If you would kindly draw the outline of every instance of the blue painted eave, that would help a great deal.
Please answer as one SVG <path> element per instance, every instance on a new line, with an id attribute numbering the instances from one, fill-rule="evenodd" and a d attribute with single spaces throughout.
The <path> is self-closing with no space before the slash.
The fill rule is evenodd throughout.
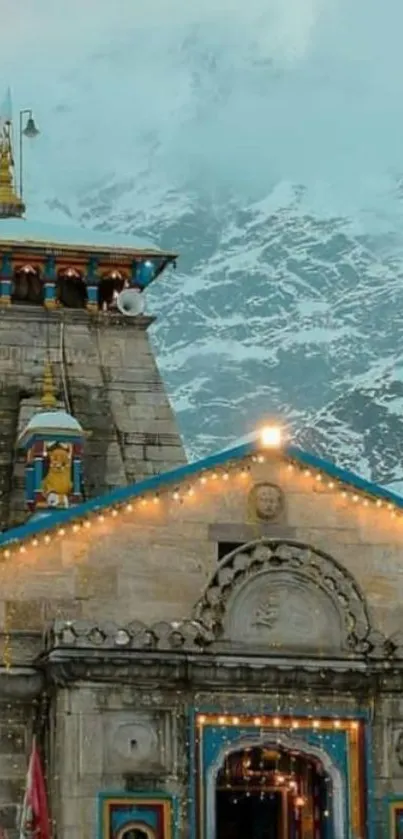
<path id="1" fill-rule="evenodd" d="M 207 470 L 222 467 L 232 462 L 241 460 L 259 452 L 268 453 L 261 443 L 258 433 L 255 438 L 234 448 L 216 453 L 200 460 L 152 477 L 126 487 L 116 489 L 106 494 L 66 510 L 56 511 L 41 520 L 31 520 L 23 525 L 3 532 L 0 536 L 0 546 L 4 546 L 30 538 L 77 520 L 106 509 L 126 503 L 149 492 L 158 492 L 169 486 L 175 486 Z M 287 445 L 277 455 L 289 461 L 294 461 L 307 468 L 326 474 L 329 478 L 358 492 L 384 500 L 403 510 L 403 497 L 396 494 L 347 470 L 341 469 L 331 462 L 291 445 Z"/>

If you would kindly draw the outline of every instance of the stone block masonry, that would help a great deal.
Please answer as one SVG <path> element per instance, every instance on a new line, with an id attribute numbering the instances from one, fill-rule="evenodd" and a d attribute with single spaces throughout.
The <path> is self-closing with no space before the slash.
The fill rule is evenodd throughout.
<path id="1" fill-rule="evenodd" d="M 0 417 L 2 421 L 2 438 L 0 445 L 0 526 L 5 527 L 20 523 L 25 518 L 23 465 L 15 449 L 15 444 L 22 425 L 38 409 L 45 359 L 50 357 L 61 406 L 70 411 L 79 421 L 87 433 L 84 472 L 85 495 L 89 498 L 103 494 L 109 490 L 173 468 L 187 462 L 183 446 L 147 334 L 152 318 L 143 317 L 129 319 L 117 314 L 89 316 L 87 312 L 63 309 L 51 311 L 36 307 L 12 306 L 2 312 L 2 329 L 0 335 Z"/>

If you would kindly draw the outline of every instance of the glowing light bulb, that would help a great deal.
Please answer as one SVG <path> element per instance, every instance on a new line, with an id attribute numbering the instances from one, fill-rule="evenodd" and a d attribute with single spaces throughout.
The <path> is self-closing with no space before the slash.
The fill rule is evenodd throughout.
<path id="1" fill-rule="evenodd" d="M 49 544 L 51 540 L 49 535 L 46 534 L 44 538 L 44 542 L 47 544 Z"/>
<path id="2" fill-rule="evenodd" d="M 128 505 L 127 503 L 126 510 L 128 512 L 132 512 L 133 508 L 133 506 L 130 502 Z"/>
<path id="3" fill-rule="evenodd" d="M 19 551 L 20 549 L 20 553 L 25 553 L 26 551 L 26 549 L 24 545 L 21 545 Z"/>
<path id="4" fill-rule="evenodd" d="M 202 475 L 204 476 L 201 476 L 200 481 L 201 484 L 205 484 L 207 481 L 207 480 L 206 476 Z"/>
<path id="5" fill-rule="evenodd" d="M 10 556 L 10 550 L 8 549 L 7 548 L 4 552 L 4 556 L 7 558 L 11 557 Z"/>
<path id="6" fill-rule="evenodd" d="M 280 726 L 281 721 L 280 718 L 276 717 L 273 720 L 273 725 L 276 727 Z"/>
<path id="7" fill-rule="evenodd" d="M 264 447 L 269 448 L 278 448 L 281 446 L 283 437 L 282 430 L 279 426 L 273 425 L 269 425 L 262 428 L 260 433 L 260 437 L 261 443 Z"/>
<path id="8" fill-rule="evenodd" d="M 218 719 L 218 721 L 220 725 L 224 725 L 226 722 L 226 718 L 224 716 L 220 716 Z"/>
<path id="9" fill-rule="evenodd" d="M 199 715 L 198 717 L 198 721 L 200 724 L 204 724 L 206 721 L 206 716 L 204 715 Z"/>
<path id="10" fill-rule="evenodd" d="M 179 492 L 177 491 L 175 491 L 172 496 L 175 501 L 178 501 L 180 497 Z"/>
<path id="11" fill-rule="evenodd" d="M 33 547 L 37 547 L 38 545 L 38 540 L 35 538 L 34 538 L 31 543 Z"/>
<path id="12" fill-rule="evenodd" d="M 259 717 L 255 717 L 254 720 L 254 725 L 256 726 L 260 726 L 261 724 L 261 718 Z"/>

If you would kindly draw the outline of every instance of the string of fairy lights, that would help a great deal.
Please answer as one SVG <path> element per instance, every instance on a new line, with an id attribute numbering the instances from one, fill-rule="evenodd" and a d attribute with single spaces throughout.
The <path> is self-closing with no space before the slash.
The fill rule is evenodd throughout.
<path id="1" fill-rule="evenodd" d="M 264 464 L 272 455 L 257 453 L 244 459 L 242 463 L 238 462 L 229 463 L 222 467 L 204 470 L 192 479 L 172 488 L 167 485 L 158 491 L 147 491 L 138 496 L 133 496 L 131 500 L 108 507 L 95 509 L 80 518 L 75 518 L 63 525 L 52 525 L 50 513 L 49 528 L 42 534 L 10 540 L 0 552 L 2 559 L 8 559 L 15 553 L 25 553 L 30 548 L 46 547 L 58 539 L 84 532 L 96 526 L 133 513 L 137 514 L 142 510 L 150 510 L 164 503 L 186 504 L 199 497 L 201 491 L 215 485 L 218 490 L 220 483 L 224 485 L 235 480 L 245 480 L 250 477 L 254 466 Z M 388 514 L 391 519 L 399 519 L 403 524 L 403 510 L 400 506 L 387 498 L 376 497 L 329 476 L 326 472 L 309 468 L 296 461 L 290 461 L 285 468 L 290 476 L 295 473 L 303 476 L 324 490 L 338 494 L 341 499 L 358 508 L 362 507 Z"/>

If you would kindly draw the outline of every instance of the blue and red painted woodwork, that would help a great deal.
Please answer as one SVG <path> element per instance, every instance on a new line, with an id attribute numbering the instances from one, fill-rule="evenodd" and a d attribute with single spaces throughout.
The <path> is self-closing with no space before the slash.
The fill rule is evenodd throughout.
<path id="1" fill-rule="evenodd" d="M 122 839 L 126 830 L 146 828 L 146 833 L 153 839 L 176 839 L 177 815 L 176 797 L 160 793 L 133 792 L 120 795 L 113 793 L 100 793 L 98 797 L 98 826 L 97 835 L 98 839 Z"/>

